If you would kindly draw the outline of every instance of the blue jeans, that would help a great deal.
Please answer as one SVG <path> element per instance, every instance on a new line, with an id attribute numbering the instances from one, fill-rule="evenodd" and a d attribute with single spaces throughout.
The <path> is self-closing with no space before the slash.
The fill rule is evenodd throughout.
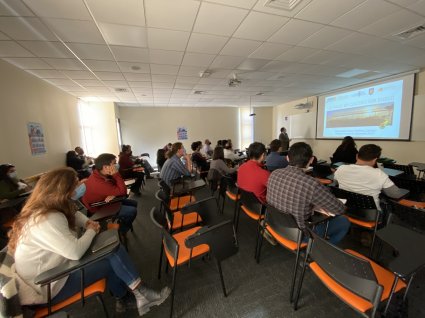
<path id="1" fill-rule="evenodd" d="M 350 222 L 347 217 L 340 215 L 329 220 L 327 235 L 329 238 L 330 243 L 335 245 L 343 239 L 347 233 L 350 227 Z M 314 232 L 323 237 L 326 227 L 326 223 L 322 223 L 315 226 Z"/>
<path id="2" fill-rule="evenodd" d="M 140 278 L 139 274 L 136 270 L 129 256 L 124 247 L 120 245 L 117 251 L 107 257 L 89 265 L 84 268 L 84 277 L 85 287 L 105 277 L 107 281 L 107 287 L 114 296 L 120 298 L 125 296 L 128 290 L 128 286 L 130 285 Z M 77 271 L 71 274 L 70 274 L 64 286 L 52 300 L 53 305 L 54 304 L 64 300 L 81 291 L 81 271 Z"/>
<path id="3" fill-rule="evenodd" d="M 123 199 L 122 204 L 120 211 L 118 213 L 118 218 L 120 221 L 120 232 L 126 233 L 131 228 L 132 224 L 135 219 L 137 215 L 137 201 L 132 200 L 128 199 Z"/>

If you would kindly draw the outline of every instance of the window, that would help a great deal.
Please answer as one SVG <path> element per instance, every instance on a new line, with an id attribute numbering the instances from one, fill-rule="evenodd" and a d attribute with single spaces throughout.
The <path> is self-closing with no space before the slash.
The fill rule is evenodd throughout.
<path id="1" fill-rule="evenodd" d="M 89 104 L 79 99 L 78 104 L 78 108 L 80 121 L 80 125 L 82 140 L 82 146 L 85 151 L 87 155 L 94 157 L 96 156 L 95 145 L 94 130 L 95 132 L 95 119 L 96 117 L 94 112 L 91 108 Z"/>
<path id="2" fill-rule="evenodd" d="M 249 147 L 249 146 L 253 141 L 254 132 L 253 129 L 254 128 L 253 121 L 253 116 L 250 116 L 250 108 L 248 107 L 243 107 L 239 108 L 239 143 L 242 151 L 243 150 Z"/>

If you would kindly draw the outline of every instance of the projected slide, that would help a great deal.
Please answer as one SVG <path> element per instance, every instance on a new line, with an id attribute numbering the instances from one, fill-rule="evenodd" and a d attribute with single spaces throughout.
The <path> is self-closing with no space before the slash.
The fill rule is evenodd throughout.
<path id="1" fill-rule="evenodd" d="M 325 98 L 324 105 L 323 138 L 342 137 L 349 135 L 354 137 L 375 138 L 391 139 L 400 137 L 400 128 L 402 107 L 403 89 L 403 79 L 382 84 L 367 87 L 331 96 Z"/>

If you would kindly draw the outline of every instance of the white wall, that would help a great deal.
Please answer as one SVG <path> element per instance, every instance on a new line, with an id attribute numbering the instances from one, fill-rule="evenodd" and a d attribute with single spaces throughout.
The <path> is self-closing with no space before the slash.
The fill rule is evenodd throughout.
<path id="1" fill-rule="evenodd" d="M 407 164 L 411 162 L 425 162 L 425 141 L 355 141 L 358 148 L 363 145 L 369 143 L 375 143 L 381 146 L 383 150 L 382 156 L 392 158 L 403 164 Z M 306 110 L 297 110 L 292 107 L 298 104 L 306 102 L 307 98 L 275 106 L 273 112 L 273 128 L 275 135 L 277 135 L 285 116 L 304 113 Z M 316 156 L 320 159 L 329 160 L 330 157 L 341 142 L 340 140 L 334 140 L 298 139 L 291 142 L 301 141 L 305 141 L 311 145 Z M 425 94 L 425 70 L 417 75 L 415 89 L 415 100 L 422 101 Z M 414 105 L 414 124 L 413 129 L 419 129 L 418 133 L 425 136 L 425 126 L 416 124 L 425 120 L 422 118 L 415 118 L 415 109 L 422 108 L 420 113 L 424 113 L 425 104 L 422 102 L 416 102 Z M 315 113 L 317 108 L 316 104 L 311 111 Z M 412 131 L 412 135 L 415 135 L 415 131 Z"/>
<path id="2" fill-rule="evenodd" d="M 273 128 L 272 121 L 273 123 L 273 107 L 255 107 L 253 111 L 257 114 L 254 118 L 254 141 L 258 141 L 263 143 L 267 145 L 274 139 Z"/>
<path id="3" fill-rule="evenodd" d="M 0 110 L 1 114 L 0 121 L 0 163 L 11 163 L 16 165 L 20 177 L 24 178 L 54 168 L 65 165 L 65 153 L 72 148 L 80 144 L 80 133 L 76 98 L 33 76 L 11 65 L 4 61 L 0 60 L 0 93 L 1 99 Z M 36 122 L 41 124 L 44 132 L 47 154 L 33 157 L 30 150 L 27 129 L 27 122 Z"/>

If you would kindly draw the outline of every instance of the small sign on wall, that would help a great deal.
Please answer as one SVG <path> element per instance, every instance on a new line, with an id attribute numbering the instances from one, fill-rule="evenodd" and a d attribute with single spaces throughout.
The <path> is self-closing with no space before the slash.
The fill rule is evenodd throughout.
<path id="1" fill-rule="evenodd" d="M 187 128 L 183 127 L 178 127 L 177 130 L 177 139 L 180 140 L 187 140 L 188 138 L 188 133 Z"/>
<path id="2" fill-rule="evenodd" d="M 43 129 L 42 130 L 42 125 L 39 123 L 28 122 L 30 123 L 27 123 L 27 128 L 29 140 L 29 144 L 32 156 L 47 154 L 47 150 L 45 145 Z"/>

